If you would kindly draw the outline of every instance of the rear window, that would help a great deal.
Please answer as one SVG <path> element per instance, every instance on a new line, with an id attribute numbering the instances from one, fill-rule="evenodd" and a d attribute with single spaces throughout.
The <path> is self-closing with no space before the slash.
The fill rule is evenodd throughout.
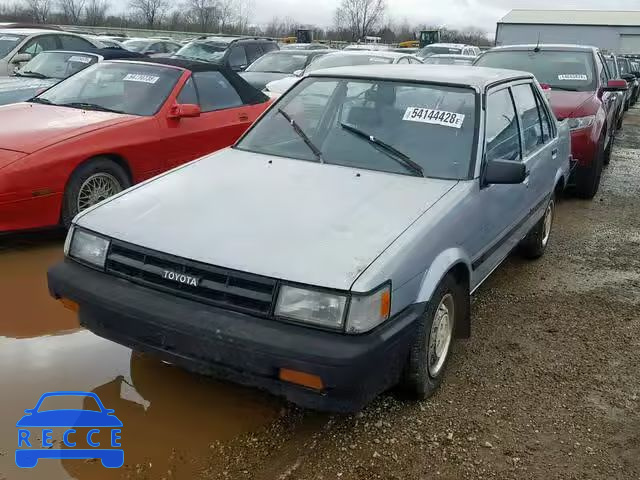
<path id="1" fill-rule="evenodd" d="M 418 54 L 420 57 L 425 58 L 432 55 L 439 54 L 462 54 L 462 48 L 441 46 L 434 46 L 430 45 L 432 46 L 427 46 L 420 50 Z"/>
<path id="2" fill-rule="evenodd" d="M 594 91 L 596 87 L 595 67 L 592 53 L 583 51 L 553 51 L 545 50 L 537 52 L 530 50 L 506 50 L 500 51 L 487 52 L 473 64 L 477 66 L 518 70 L 533 73 L 539 82 L 550 85 L 554 89 L 572 91 Z"/>
<path id="3" fill-rule="evenodd" d="M 211 62 L 219 60 L 223 57 L 228 45 L 219 43 L 201 42 L 193 42 L 186 45 L 176 52 L 176 56 L 189 59 Z"/>

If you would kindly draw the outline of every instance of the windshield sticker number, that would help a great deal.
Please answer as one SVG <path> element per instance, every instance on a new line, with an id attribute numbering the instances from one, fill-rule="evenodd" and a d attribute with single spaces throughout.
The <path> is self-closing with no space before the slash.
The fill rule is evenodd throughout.
<path id="1" fill-rule="evenodd" d="M 16 42 L 21 39 L 19 37 L 7 36 L 1 36 L 0 39 L 0 41 L 5 41 Z"/>
<path id="2" fill-rule="evenodd" d="M 73 56 L 68 59 L 68 62 L 73 62 L 87 64 L 91 63 L 92 59 L 91 57 L 81 56 Z"/>
<path id="3" fill-rule="evenodd" d="M 126 81 L 139 82 L 143 83 L 154 84 L 158 81 L 160 77 L 156 76 L 140 74 L 127 74 L 123 80 Z"/>
<path id="4" fill-rule="evenodd" d="M 409 121 L 425 123 L 439 125 L 461 129 L 465 118 L 464 114 L 443 111 L 419 107 L 408 107 L 403 118 L 404 121 Z"/>
<path id="5" fill-rule="evenodd" d="M 584 74 L 562 74 L 557 76 L 559 80 L 568 81 L 588 81 L 588 76 Z"/>

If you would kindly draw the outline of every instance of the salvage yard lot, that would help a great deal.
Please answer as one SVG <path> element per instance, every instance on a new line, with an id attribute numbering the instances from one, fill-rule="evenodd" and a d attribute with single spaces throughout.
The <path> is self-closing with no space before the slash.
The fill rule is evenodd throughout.
<path id="1" fill-rule="evenodd" d="M 257 392 L 204 379 L 162 364 L 151 357 L 130 356 L 129 350 L 75 329 L 72 316 L 47 296 L 44 271 L 61 256 L 62 240 L 45 235 L 2 241 L 0 267 L 5 314 L 0 317 L 0 379 L 5 407 L 0 415 L 0 478 L 160 478 L 351 479 L 369 478 L 418 479 L 512 479 L 631 479 L 640 477 L 640 255 L 640 109 L 629 111 L 599 193 L 593 202 L 565 198 L 559 205 L 550 246 L 543 259 L 530 263 L 514 255 L 478 290 L 473 301 L 473 337 L 456 344 L 446 380 L 433 398 L 422 403 L 405 403 L 392 393 L 380 397 L 358 415 L 340 416 L 304 411 Z M 13 462 L 15 422 L 43 391 L 68 388 L 95 392 L 124 422 L 125 467 L 117 472 L 104 470 L 99 464 L 51 461 L 36 472 L 18 472 Z"/>

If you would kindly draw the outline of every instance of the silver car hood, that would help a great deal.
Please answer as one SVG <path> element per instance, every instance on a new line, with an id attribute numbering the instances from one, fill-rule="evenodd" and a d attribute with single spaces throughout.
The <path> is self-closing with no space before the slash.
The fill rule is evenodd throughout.
<path id="1" fill-rule="evenodd" d="M 210 264 L 301 283 L 339 289 L 349 289 L 358 277 L 403 231 L 453 187 L 457 182 L 370 171 L 251 153 L 233 149 L 226 149 L 198 160 L 132 189 L 80 215 L 76 221 L 79 225 L 105 235 L 151 249 Z"/>

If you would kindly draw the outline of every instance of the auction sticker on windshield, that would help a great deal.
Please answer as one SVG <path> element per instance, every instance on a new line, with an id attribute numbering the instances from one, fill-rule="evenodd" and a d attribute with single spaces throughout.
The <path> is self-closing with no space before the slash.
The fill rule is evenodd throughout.
<path id="1" fill-rule="evenodd" d="M 123 80 L 125 81 L 140 82 L 145 83 L 154 84 L 158 81 L 160 77 L 151 75 L 137 74 L 127 74 Z"/>
<path id="2" fill-rule="evenodd" d="M 573 81 L 588 81 L 588 76 L 584 74 L 562 74 L 558 75 L 558 80 Z"/>
<path id="3" fill-rule="evenodd" d="M 433 124 L 461 129 L 466 115 L 457 113 L 438 110 L 420 107 L 408 107 L 402 120 L 432 124 Z"/>
<path id="4" fill-rule="evenodd" d="M 92 59 L 91 57 L 81 56 L 73 56 L 68 59 L 68 62 L 72 62 L 79 63 L 87 64 L 91 63 Z"/>

